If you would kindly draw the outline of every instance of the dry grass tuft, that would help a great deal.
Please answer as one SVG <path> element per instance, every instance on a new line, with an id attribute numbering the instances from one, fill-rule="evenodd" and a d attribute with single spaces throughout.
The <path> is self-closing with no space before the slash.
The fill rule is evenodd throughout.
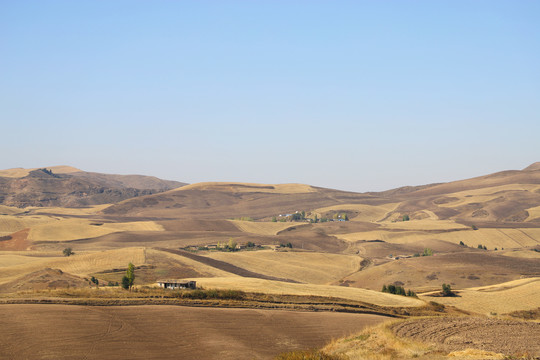
<path id="1" fill-rule="evenodd" d="M 280 354 L 274 358 L 276 360 L 346 360 L 347 358 L 343 356 L 337 355 L 330 355 L 318 350 L 311 350 L 307 351 L 293 351 L 285 353 Z"/>
<path id="2" fill-rule="evenodd" d="M 455 351 L 448 354 L 447 356 L 451 358 L 455 358 L 462 359 L 460 358 L 473 359 L 487 359 L 485 360 L 492 359 L 508 359 L 502 354 L 489 351 L 474 349 L 467 349 L 462 351 Z"/>

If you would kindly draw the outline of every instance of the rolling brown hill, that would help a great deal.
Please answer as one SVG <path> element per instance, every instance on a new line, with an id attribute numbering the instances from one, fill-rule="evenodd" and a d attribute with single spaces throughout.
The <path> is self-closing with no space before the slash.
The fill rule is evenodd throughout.
<path id="1" fill-rule="evenodd" d="M 360 203 L 375 205 L 384 203 L 389 200 L 371 195 L 314 187 L 298 184 L 265 185 L 261 184 L 229 183 L 199 183 L 158 194 L 127 200 L 106 209 L 102 212 L 111 215 L 132 216 L 162 218 L 184 218 L 225 219 L 239 217 L 248 217 L 259 219 L 323 207 L 337 204 Z"/>
<path id="2" fill-rule="evenodd" d="M 373 194 L 401 202 L 394 212 L 402 214 L 407 213 L 412 214 L 425 210 L 433 211 L 440 219 L 452 219 L 462 223 L 473 224 L 480 224 L 485 227 L 492 223 L 512 223 L 519 223 L 531 221 L 539 222 L 539 217 L 533 215 L 530 210 L 540 205 L 540 163 L 537 162 L 522 170 L 503 171 L 492 174 L 469 179 L 414 188 L 401 188 Z"/>
<path id="3" fill-rule="evenodd" d="M 80 207 L 92 205 L 114 203 L 130 198 L 158 193 L 185 185 L 185 183 L 163 180 L 154 177 L 135 175 L 114 175 L 86 172 L 71 167 L 61 166 L 44 169 L 12 169 L 0 171 L 0 204 L 17 207 L 27 207 L 31 206 L 46 207 L 58 206 L 65 207 Z"/>
<path id="4" fill-rule="evenodd" d="M 523 170 L 505 171 L 474 178 L 446 183 L 402 188 L 376 193 L 355 193 L 296 184 L 269 185 L 236 183 L 200 183 L 161 193 L 126 200 L 104 210 L 105 214 L 113 215 L 164 218 L 196 218 L 219 219 L 241 217 L 250 217 L 257 220 L 302 210 L 309 212 L 324 208 L 332 208 L 335 212 L 346 211 L 352 218 L 367 210 L 359 207 L 356 212 L 354 205 L 367 205 L 373 207 L 396 203 L 395 208 L 391 211 L 383 211 L 384 217 L 375 221 L 396 220 L 407 214 L 413 219 L 432 217 L 443 220 L 448 219 L 469 225 L 479 224 L 485 227 L 500 226 L 504 224 L 526 223 L 530 226 L 540 226 L 540 165 L 536 163 Z M 320 215 L 333 215 L 329 212 Z"/>

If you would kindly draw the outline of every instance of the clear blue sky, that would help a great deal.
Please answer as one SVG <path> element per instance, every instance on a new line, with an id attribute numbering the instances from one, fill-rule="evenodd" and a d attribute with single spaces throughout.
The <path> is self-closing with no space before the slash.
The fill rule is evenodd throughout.
<path id="1" fill-rule="evenodd" d="M 126 174 L 145 174 L 188 182 L 211 181 L 238 181 L 272 183 L 296 182 L 354 191 L 367 191 L 460 179 L 507 169 L 518 169 L 540 160 L 540 1 L 280 1 L 48 1 L 0 0 L 0 168 L 70 165 L 89 171 Z"/>

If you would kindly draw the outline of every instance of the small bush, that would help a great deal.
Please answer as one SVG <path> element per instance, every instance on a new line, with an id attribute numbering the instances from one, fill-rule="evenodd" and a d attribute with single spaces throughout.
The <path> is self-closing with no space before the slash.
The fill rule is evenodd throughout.
<path id="1" fill-rule="evenodd" d="M 455 296 L 455 293 L 452 291 L 451 286 L 450 284 L 444 284 L 443 282 L 442 287 L 441 295 L 447 297 L 451 296 Z"/>
<path id="2" fill-rule="evenodd" d="M 74 253 L 71 248 L 67 247 L 69 248 L 65 248 L 63 251 L 64 256 L 68 257 L 74 254 Z"/>
<path id="3" fill-rule="evenodd" d="M 417 294 L 413 291 L 409 289 L 410 290 L 407 290 L 401 286 L 397 286 L 393 284 L 388 284 L 390 285 L 383 285 L 382 292 L 388 293 L 405 296 L 416 297 L 417 297 Z"/>
<path id="4" fill-rule="evenodd" d="M 238 290 L 224 290 L 210 289 L 206 290 L 200 289 L 194 290 L 184 290 L 178 291 L 173 293 L 173 296 L 178 298 L 193 299 L 201 299 L 199 300 L 208 299 L 233 300 L 241 300 L 245 298 L 245 292 Z"/>
<path id="5" fill-rule="evenodd" d="M 130 287 L 130 278 L 129 280 L 128 276 L 124 275 L 122 279 L 122 280 L 121 284 L 123 289 L 128 290 Z"/>

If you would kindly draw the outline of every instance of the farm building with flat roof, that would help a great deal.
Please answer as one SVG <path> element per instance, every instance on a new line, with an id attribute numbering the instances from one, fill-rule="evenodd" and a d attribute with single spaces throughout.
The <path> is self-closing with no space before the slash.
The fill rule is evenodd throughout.
<path id="1" fill-rule="evenodd" d="M 157 282 L 161 288 L 170 289 L 195 289 L 196 287 L 196 281 L 176 280 L 161 280 Z"/>

